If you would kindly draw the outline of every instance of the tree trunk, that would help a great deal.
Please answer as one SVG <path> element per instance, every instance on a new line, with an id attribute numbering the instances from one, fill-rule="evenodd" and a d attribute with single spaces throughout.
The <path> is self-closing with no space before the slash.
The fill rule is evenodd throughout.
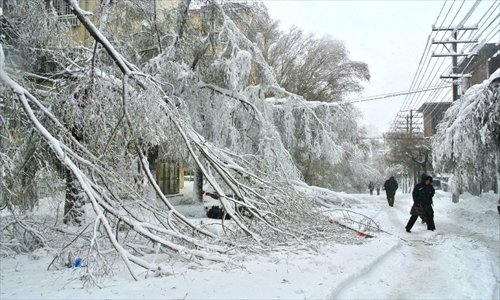
<path id="1" fill-rule="evenodd" d="M 77 180 L 74 176 L 70 169 L 66 168 L 65 169 L 66 186 L 65 197 L 64 214 L 63 220 L 64 224 L 73 225 L 81 225 L 84 214 L 83 206 L 84 204 L 83 192 Z M 71 133 L 74 138 L 79 142 L 83 140 L 82 136 L 77 128 L 74 125 L 71 129 Z"/>
<path id="2" fill-rule="evenodd" d="M 155 173 L 157 162 L 159 155 L 159 148 L 157 145 L 152 147 L 147 150 L 147 157 L 149 165 L 149 170 L 153 173 Z"/>
<path id="3" fill-rule="evenodd" d="M 64 224 L 75 225 L 81 225 L 82 219 L 84 215 L 83 206 L 84 204 L 83 193 L 81 190 L 78 182 L 70 170 L 66 168 L 65 170 L 66 184 L 66 192 L 64 210 L 64 216 L 63 220 Z"/>
<path id="4" fill-rule="evenodd" d="M 455 186 L 455 188 L 452 195 L 452 202 L 454 203 L 458 203 L 459 201 L 459 197 L 462 192 L 462 190 L 460 186 Z"/>
<path id="5" fill-rule="evenodd" d="M 498 194 L 499 192 L 499 181 L 500 177 L 498 173 L 497 173 L 495 177 L 494 176 L 493 185 L 493 190 L 495 194 Z"/>
<path id="6" fill-rule="evenodd" d="M 180 43 L 183 37 L 188 17 L 189 13 L 189 8 L 191 1 L 192 0 L 184 0 L 179 3 L 179 7 L 180 13 L 177 20 L 177 37 L 174 46 L 174 57 L 177 58 L 178 52 L 179 46 L 180 48 Z"/>
<path id="7" fill-rule="evenodd" d="M 202 202 L 203 188 L 203 174 L 202 170 L 198 167 L 196 167 L 195 172 L 193 191 L 193 197 L 195 201 Z"/>

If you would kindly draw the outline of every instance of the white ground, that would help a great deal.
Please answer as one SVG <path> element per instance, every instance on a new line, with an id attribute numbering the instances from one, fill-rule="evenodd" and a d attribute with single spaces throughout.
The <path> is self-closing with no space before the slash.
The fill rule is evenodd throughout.
<path id="1" fill-rule="evenodd" d="M 427 231 L 425 226 L 417 222 L 411 233 L 406 233 L 404 227 L 408 218 L 412 198 L 408 195 L 396 195 L 395 207 L 388 207 L 384 196 L 354 195 L 345 195 L 346 201 L 352 200 L 354 210 L 374 218 L 387 233 L 379 233 L 375 238 L 367 239 L 360 237 L 358 245 L 341 245 L 326 241 L 319 241 L 316 249 L 297 249 L 293 252 L 277 250 L 272 256 L 247 256 L 240 268 L 229 268 L 223 265 L 214 264 L 201 268 L 171 263 L 172 275 L 159 278 L 148 278 L 135 283 L 124 269 L 117 270 L 115 276 L 101 283 L 101 287 L 83 288 L 79 277 L 83 274 L 81 269 L 68 269 L 56 271 L 45 271 L 53 256 L 49 251 L 37 251 L 36 255 L 19 255 L 15 258 L 2 258 L 0 268 L 0 299 L 27 298 L 113 298 L 126 299 L 155 298 L 220 299 L 253 298 L 278 299 L 334 299 L 338 298 L 375 299 L 500 299 L 500 218 L 496 208 L 499 195 L 485 194 L 481 197 L 463 196 L 460 203 L 453 204 L 449 193 L 438 192 L 434 200 L 435 208 L 436 232 Z"/>

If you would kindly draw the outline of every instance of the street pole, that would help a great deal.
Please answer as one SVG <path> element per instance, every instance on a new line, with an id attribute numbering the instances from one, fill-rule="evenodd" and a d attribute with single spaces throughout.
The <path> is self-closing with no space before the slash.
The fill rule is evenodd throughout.
<path id="1" fill-rule="evenodd" d="M 455 101 L 459 99 L 458 92 L 458 79 L 454 79 L 453 82 L 453 101 Z M 457 56 L 452 56 L 452 70 L 453 74 L 457 74 L 458 72 L 457 68 L 458 60 Z M 457 42 L 456 42 L 452 43 L 452 49 L 453 53 L 457 53 Z M 453 33 L 453 40 L 457 41 L 458 34 L 456 30 Z"/>
<path id="2" fill-rule="evenodd" d="M 439 78 L 446 79 L 453 79 L 452 96 L 453 101 L 459 100 L 459 95 L 458 90 L 459 86 L 459 82 L 463 77 L 467 77 L 468 75 L 459 74 L 458 65 L 458 57 L 461 56 L 467 57 L 470 54 L 464 53 L 458 53 L 458 49 L 457 45 L 460 43 L 477 43 L 477 40 L 458 40 L 458 31 L 471 30 L 476 30 L 479 28 L 476 26 L 462 26 L 458 27 L 445 27 L 439 28 L 433 27 L 432 31 L 452 31 L 451 39 L 441 40 L 433 40 L 431 44 L 451 44 L 451 52 L 445 45 L 444 48 L 448 49 L 449 53 L 433 53 L 431 57 L 452 57 L 452 74 L 448 75 L 443 75 Z"/>

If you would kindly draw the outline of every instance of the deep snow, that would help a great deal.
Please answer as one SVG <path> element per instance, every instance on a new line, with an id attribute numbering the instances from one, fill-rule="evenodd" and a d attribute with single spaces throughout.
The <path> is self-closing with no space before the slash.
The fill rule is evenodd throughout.
<path id="1" fill-rule="evenodd" d="M 351 205 L 351 210 L 366 214 L 375 220 L 385 232 L 378 233 L 375 238 L 356 237 L 360 243 L 349 245 L 336 244 L 330 241 L 320 241 L 312 247 L 290 251 L 277 248 L 271 255 L 238 257 L 238 263 L 241 267 L 231 267 L 221 264 L 207 264 L 202 267 L 171 262 L 171 276 L 155 278 L 145 272 L 141 274 L 143 278 L 149 275 L 148 279 L 134 282 L 124 268 L 117 267 L 115 274 L 101 283 L 99 287 L 84 288 L 80 277 L 83 273 L 81 268 L 45 271 L 54 255 L 50 250 L 39 250 L 30 255 L 19 255 L 14 258 L 2 258 L 0 265 L 0 299 L 27 298 L 111 298 L 128 299 L 153 298 L 220 299 L 251 298 L 296 299 L 375 298 L 406 299 L 500 299 L 500 220 L 496 206 L 499 195 L 487 194 L 477 197 L 465 194 L 457 205 L 452 203 L 450 194 L 438 191 L 435 197 L 435 216 L 437 231 L 427 231 L 425 226 L 417 221 L 411 233 L 406 233 L 404 227 L 407 221 L 411 204 L 411 195 L 396 194 L 395 207 L 389 207 L 384 196 L 337 194 Z M 193 211 L 194 216 L 203 212 L 202 208 Z M 193 208 L 185 208 L 188 213 Z"/>

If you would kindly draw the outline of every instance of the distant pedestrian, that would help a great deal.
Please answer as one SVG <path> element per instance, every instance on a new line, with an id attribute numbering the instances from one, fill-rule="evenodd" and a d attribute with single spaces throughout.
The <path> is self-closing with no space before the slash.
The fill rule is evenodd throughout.
<path id="1" fill-rule="evenodd" d="M 377 195 L 380 195 L 380 187 L 378 184 L 376 188 Z"/>
<path id="2" fill-rule="evenodd" d="M 410 212 L 411 216 L 406 226 L 406 231 L 411 233 L 411 229 L 419 216 L 424 220 L 427 225 L 427 229 L 433 231 L 435 230 L 434 216 L 434 212 L 432 207 L 433 203 L 433 197 L 435 193 L 434 187 L 432 185 L 432 177 L 422 173 L 421 180 L 414 188 L 412 194 L 413 199 L 414 203 L 412 207 Z"/>
<path id="3" fill-rule="evenodd" d="M 385 181 L 384 185 L 384 189 L 385 189 L 388 202 L 389 206 L 393 207 L 394 203 L 396 190 L 398 189 L 398 184 L 392 175 L 388 180 Z"/>
<path id="4" fill-rule="evenodd" d="M 370 181 L 368 186 L 370 193 L 370 195 L 373 195 L 374 185 L 372 181 Z"/>

